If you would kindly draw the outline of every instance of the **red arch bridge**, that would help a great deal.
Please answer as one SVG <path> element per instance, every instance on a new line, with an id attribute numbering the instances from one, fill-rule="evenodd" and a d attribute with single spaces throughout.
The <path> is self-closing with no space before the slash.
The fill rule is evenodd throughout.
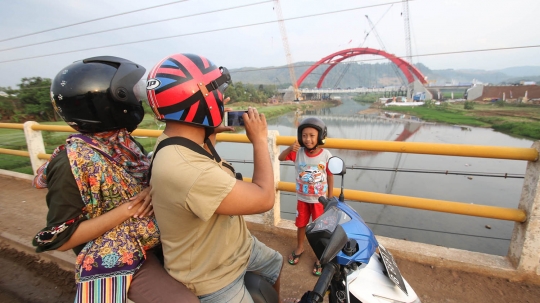
<path id="1" fill-rule="evenodd" d="M 377 92 L 395 91 L 402 90 L 402 87 L 396 86 L 381 88 L 360 88 L 343 90 L 333 89 L 321 89 L 324 80 L 330 71 L 337 65 L 346 59 L 362 55 L 375 55 L 385 57 L 398 67 L 406 78 L 409 85 L 413 84 L 416 78 L 423 86 L 427 84 L 426 78 L 418 69 L 408 62 L 400 58 L 381 50 L 367 47 L 365 48 L 350 48 L 336 52 L 325 57 L 318 61 L 305 71 L 296 82 L 298 88 L 306 78 L 308 76 L 316 69 L 321 66 L 326 66 L 326 68 L 320 77 L 317 83 L 317 89 L 301 89 L 301 93 L 354 93 Z M 288 90 L 280 90 L 280 92 L 285 92 Z"/>
<path id="2" fill-rule="evenodd" d="M 320 89 L 324 80 L 327 75 L 336 65 L 349 58 L 361 55 L 376 55 L 384 57 L 389 60 L 399 68 L 406 78 L 409 84 L 412 84 L 416 79 L 425 86 L 427 83 L 425 77 L 418 69 L 406 61 L 394 55 L 381 50 L 369 48 L 352 48 L 350 49 L 342 50 L 329 55 L 319 60 L 304 72 L 297 81 L 297 87 L 299 87 L 309 74 L 311 74 L 314 70 L 320 66 L 328 66 L 322 74 L 317 84 L 317 88 Z"/>

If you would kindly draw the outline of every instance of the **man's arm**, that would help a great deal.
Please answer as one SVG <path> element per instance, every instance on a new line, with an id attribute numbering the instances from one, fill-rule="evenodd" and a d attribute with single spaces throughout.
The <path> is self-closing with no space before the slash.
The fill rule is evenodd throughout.
<path id="1" fill-rule="evenodd" d="M 245 123 L 246 133 L 253 145 L 254 159 L 254 170 L 252 182 L 236 181 L 234 187 L 224 199 L 216 210 L 216 214 L 231 215 L 241 215 L 261 213 L 267 211 L 273 207 L 275 198 L 275 192 L 274 177 L 267 144 L 267 125 L 266 120 L 263 114 L 259 114 L 256 109 L 251 108 L 243 116 Z"/>

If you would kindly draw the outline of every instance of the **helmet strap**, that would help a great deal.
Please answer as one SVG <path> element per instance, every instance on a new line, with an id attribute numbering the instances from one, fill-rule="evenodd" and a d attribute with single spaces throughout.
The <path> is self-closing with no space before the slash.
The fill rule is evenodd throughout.
<path id="1" fill-rule="evenodd" d="M 306 146 L 305 149 L 310 153 L 311 153 L 315 150 L 317 150 L 315 149 L 319 146 L 317 145 L 313 146 L 315 147 L 308 149 Z"/>
<path id="2" fill-rule="evenodd" d="M 205 139 L 205 143 L 213 156 L 214 156 L 215 161 L 219 163 L 221 162 L 221 159 L 207 135 L 207 137 Z M 208 129 L 207 127 L 206 129 Z"/>
<path id="3" fill-rule="evenodd" d="M 231 78 L 229 74 L 223 74 L 217 78 L 209 83 L 208 85 L 204 85 L 202 82 L 198 83 L 199 88 L 205 98 L 209 95 L 209 91 L 210 92 L 217 89 L 223 84 L 229 82 Z"/>

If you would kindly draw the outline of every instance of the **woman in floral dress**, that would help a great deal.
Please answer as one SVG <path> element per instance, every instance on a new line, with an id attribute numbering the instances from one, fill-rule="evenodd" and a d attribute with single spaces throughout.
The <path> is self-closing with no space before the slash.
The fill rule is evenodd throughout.
<path id="1" fill-rule="evenodd" d="M 65 251 L 71 249 L 77 254 L 75 273 L 77 288 L 75 302 L 126 302 L 128 298 L 136 302 L 199 302 L 185 286 L 169 276 L 160 263 L 161 249 L 159 230 L 154 217 L 147 180 L 149 161 L 142 147 L 130 134 L 142 120 L 144 113 L 141 101 L 146 94 L 144 84 L 140 80 L 146 71 L 143 67 L 128 60 L 109 56 L 103 56 L 77 61 L 61 70 L 54 79 L 51 88 L 51 101 L 57 113 L 79 133 L 70 135 L 64 144 L 56 148 L 48 162 L 38 170 L 34 183 L 36 188 L 48 188 L 46 199 L 49 210 L 47 216 L 47 227 L 38 232 L 33 242 L 37 252 L 52 250 Z"/>

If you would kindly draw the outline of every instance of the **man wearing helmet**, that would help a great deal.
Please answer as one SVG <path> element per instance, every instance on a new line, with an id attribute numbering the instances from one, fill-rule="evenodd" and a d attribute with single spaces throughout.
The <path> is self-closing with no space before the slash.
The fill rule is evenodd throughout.
<path id="1" fill-rule="evenodd" d="M 279 294 L 279 280 L 282 264 L 282 256 L 277 252 L 265 246 L 250 234 L 242 215 L 262 213 L 272 208 L 275 195 L 274 180 L 267 143 L 267 124 L 264 116 L 252 107 L 243 115 L 247 136 L 253 145 L 254 157 L 254 170 L 252 182 L 245 182 L 235 178 L 230 165 L 223 163 L 213 147 L 216 133 L 224 130 L 222 123 L 224 112 L 224 91 L 231 80 L 226 68 L 218 67 L 204 57 L 191 54 L 175 54 L 160 61 L 148 75 L 147 87 L 148 101 L 158 119 L 165 122 L 166 126 L 156 145 L 151 171 L 152 196 L 155 214 L 160 227 L 165 259 L 165 267 L 171 276 L 182 282 L 197 295 L 202 302 L 253 302 L 244 285 L 243 278 L 247 270 L 256 272 L 272 283 Z"/>
<path id="2" fill-rule="evenodd" d="M 47 227 L 38 232 L 33 241 L 37 252 L 72 249 L 77 255 L 75 270 L 77 286 L 76 302 L 126 302 L 127 298 L 137 302 L 198 302 L 197 298 L 183 285 L 169 276 L 160 263 L 158 258 L 161 254 L 158 228 L 153 214 L 147 179 L 149 161 L 142 148 L 130 134 L 143 119 L 144 113 L 141 102 L 145 97 L 144 85 L 140 81 L 145 72 L 144 67 L 125 59 L 109 56 L 100 56 L 77 61 L 61 70 L 53 80 L 50 91 L 52 104 L 63 120 L 80 133 L 68 136 L 66 143 L 56 148 L 51 157 L 38 171 L 33 185 L 39 188 L 48 188 L 46 199 L 48 208 Z"/>
<path id="3" fill-rule="evenodd" d="M 327 128 L 323 121 L 318 118 L 312 117 L 303 120 L 299 125 L 297 131 L 297 140 L 280 154 L 279 159 L 281 161 L 291 160 L 295 162 L 296 174 L 297 210 L 295 224 L 298 228 L 297 233 L 297 245 L 288 258 L 289 265 L 297 265 L 304 250 L 305 229 L 310 219 L 314 220 L 320 216 L 323 212 L 323 206 L 318 201 L 319 196 L 328 196 L 328 198 L 333 197 L 333 175 L 327 171 L 327 163 L 331 155 L 329 151 L 319 146 L 325 144 L 325 139 L 327 135 Z M 314 275 L 320 276 L 322 269 L 319 261 L 317 260 L 314 265 L 313 272 Z"/>

